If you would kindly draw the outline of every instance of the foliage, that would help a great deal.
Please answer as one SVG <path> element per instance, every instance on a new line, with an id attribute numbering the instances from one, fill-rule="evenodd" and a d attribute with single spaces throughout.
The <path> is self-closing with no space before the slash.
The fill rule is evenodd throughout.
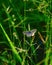
<path id="1" fill-rule="evenodd" d="M 52 9 L 52 5 L 51 7 L 52 1 L 50 0 L 0 0 L 0 9 L 1 7 L 0 14 L 0 65 L 52 65 L 52 50 L 51 52 L 52 48 L 52 11 L 51 13 Z M 30 31 L 34 29 L 37 29 L 37 31 L 33 36 L 29 37 L 28 37 L 22 33 L 25 31 L 29 31 L 32 32 Z"/>

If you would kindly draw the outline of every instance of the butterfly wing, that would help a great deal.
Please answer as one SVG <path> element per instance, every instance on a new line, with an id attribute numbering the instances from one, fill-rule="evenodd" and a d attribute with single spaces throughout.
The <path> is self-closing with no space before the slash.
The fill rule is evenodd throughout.
<path id="1" fill-rule="evenodd" d="M 31 32 L 36 33 L 37 29 L 33 29 L 32 31 L 31 29 Z"/>
<path id="2" fill-rule="evenodd" d="M 28 37 L 31 37 L 32 35 L 31 31 L 25 31 L 22 33 Z"/>
<path id="3" fill-rule="evenodd" d="M 34 36 L 35 32 L 36 34 L 37 29 L 34 29 L 29 31 L 25 31 L 22 33 L 28 37 Z"/>
<path id="4" fill-rule="evenodd" d="M 36 34 L 37 29 L 33 29 L 32 31 L 31 29 L 32 36 L 34 36 L 35 32 Z"/>

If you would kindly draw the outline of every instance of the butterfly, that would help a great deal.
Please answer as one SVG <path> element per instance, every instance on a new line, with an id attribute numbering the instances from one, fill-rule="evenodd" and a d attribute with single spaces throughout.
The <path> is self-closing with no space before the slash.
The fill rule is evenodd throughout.
<path id="1" fill-rule="evenodd" d="M 34 36 L 37 30 L 38 29 L 34 29 L 29 31 L 25 31 L 22 33 L 28 37 Z"/>

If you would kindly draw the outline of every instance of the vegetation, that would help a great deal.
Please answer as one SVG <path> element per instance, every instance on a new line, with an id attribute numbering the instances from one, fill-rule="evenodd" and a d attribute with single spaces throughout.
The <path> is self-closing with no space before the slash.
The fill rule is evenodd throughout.
<path id="1" fill-rule="evenodd" d="M 51 3 L 52 5 L 52 0 L 4 0 L 0 1 L 0 65 L 52 65 L 52 8 Z M 31 35 L 28 38 L 28 36 L 30 33 Z M 25 36 L 23 32 L 25 31 Z M 37 30 L 35 33 L 35 29 Z"/>

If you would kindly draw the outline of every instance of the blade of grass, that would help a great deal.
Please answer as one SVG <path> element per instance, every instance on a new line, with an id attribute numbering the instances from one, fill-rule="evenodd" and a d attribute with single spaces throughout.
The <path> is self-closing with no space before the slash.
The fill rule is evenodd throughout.
<path id="1" fill-rule="evenodd" d="M 1 23 L 0 22 L 0 26 L 3 32 L 9 43 L 11 48 L 12 48 L 13 53 L 16 55 L 17 60 L 21 63 L 22 63 L 22 60 L 20 56 L 15 48 L 15 46 L 14 46 L 12 41 L 10 39 L 3 27 Z"/>

